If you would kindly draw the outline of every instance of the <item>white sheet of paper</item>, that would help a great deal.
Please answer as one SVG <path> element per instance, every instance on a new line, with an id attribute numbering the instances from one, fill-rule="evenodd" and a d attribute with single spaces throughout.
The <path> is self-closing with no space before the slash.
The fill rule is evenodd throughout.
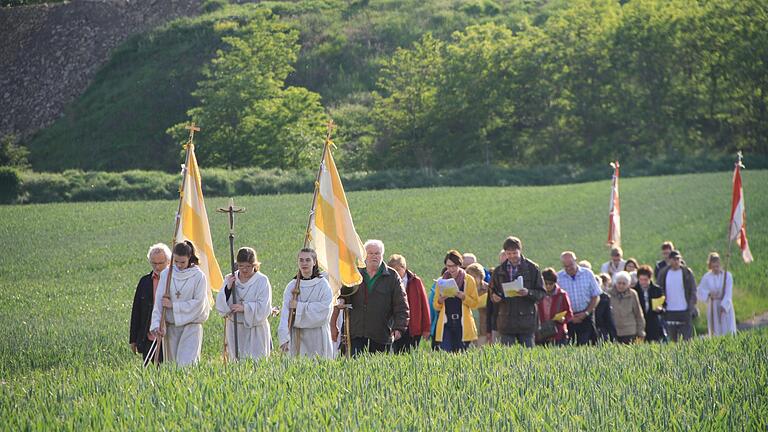
<path id="1" fill-rule="evenodd" d="M 453 278 L 447 279 L 440 278 L 436 282 L 439 289 L 440 294 L 444 297 L 456 297 L 456 295 L 459 290 L 458 286 Z"/>
<path id="2" fill-rule="evenodd" d="M 515 297 L 519 295 L 518 291 L 524 288 L 523 280 L 522 276 L 518 276 L 516 280 L 508 282 L 502 284 L 502 288 L 506 297 Z"/>

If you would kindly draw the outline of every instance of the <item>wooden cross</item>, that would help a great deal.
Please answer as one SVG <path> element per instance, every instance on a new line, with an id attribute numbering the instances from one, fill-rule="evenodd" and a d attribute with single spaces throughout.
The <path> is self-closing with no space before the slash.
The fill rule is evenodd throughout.
<path id="1" fill-rule="evenodd" d="M 228 207 L 224 208 L 219 208 L 215 211 L 222 213 L 227 213 L 229 216 L 230 232 L 230 236 L 234 237 L 234 213 L 245 213 L 245 208 L 235 207 L 233 198 L 230 198 Z"/>
<path id="2" fill-rule="evenodd" d="M 200 128 L 196 126 L 196 125 L 193 121 L 191 124 L 185 127 L 185 129 L 187 129 L 190 131 L 189 142 L 192 142 L 194 138 L 194 135 L 195 131 L 200 131 Z"/>

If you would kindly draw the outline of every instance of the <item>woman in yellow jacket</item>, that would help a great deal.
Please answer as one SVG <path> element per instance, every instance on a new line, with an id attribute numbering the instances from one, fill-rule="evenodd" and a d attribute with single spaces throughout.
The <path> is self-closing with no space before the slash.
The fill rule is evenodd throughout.
<path id="1" fill-rule="evenodd" d="M 446 271 L 441 278 L 446 279 L 454 279 L 459 289 L 455 297 L 443 297 L 442 292 L 437 292 L 432 303 L 439 314 L 435 334 L 435 340 L 442 351 L 456 352 L 465 350 L 471 342 L 477 340 L 477 331 L 471 309 L 478 307 L 478 297 L 476 285 L 474 278 L 467 275 L 462 268 L 463 260 L 462 256 L 458 251 L 450 250 L 444 260 Z"/>

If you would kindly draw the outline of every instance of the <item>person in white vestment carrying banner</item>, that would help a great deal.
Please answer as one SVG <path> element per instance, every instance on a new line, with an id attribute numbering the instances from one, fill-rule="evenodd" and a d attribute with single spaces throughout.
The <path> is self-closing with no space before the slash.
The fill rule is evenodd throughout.
<path id="1" fill-rule="evenodd" d="M 328 358 L 333 358 L 334 354 L 332 344 L 330 326 L 330 318 L 333 311 L 334 301 L 333 291 L 326 277 L 321 274 L 317 262 L 317 255 L 313 248 L 302 248 L 297 257 L 299 267 L 298 276 L 288 283 L 285 289 L 280 323 L 278 330 L 278 336 L 281 350 L 293 356 L 316 356 Z M 291 308 L 295 311 L 294 320 L 290 329 L 288 323 Z M 294 288 L 300 283 L 300 292 L 294 297 Z M 301 337 L 296 337 L 297 331 L 301 331 Z M 300 276 L 300 282 L 296 280 Z"/>
<path id="2" fill-rule="evenodd" d="M 208 319 L 210 308 L 209 295 L 206 276 L 198 265 L 199 261 L 192 241 L 175 244 L 173 251 L 173 268 L 166 269 L 161 273 L 152 314 L 151 331 L 156 338 L 163 338 L 162 346 L 164 361 L 184 366 L 197 363 L 200 357 L 203 335 L 203 323 Z M 167 273 L 172 270 L 171 278 L 167 278 Z M 164 319 L 164 325 L 160 324 Z"/>

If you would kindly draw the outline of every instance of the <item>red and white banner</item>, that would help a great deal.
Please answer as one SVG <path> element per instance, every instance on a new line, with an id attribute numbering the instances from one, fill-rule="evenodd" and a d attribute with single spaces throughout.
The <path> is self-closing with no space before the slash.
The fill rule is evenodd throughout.
<path id="1" fill-rule="evenodd" d="M 609 208 L 609 227 L 607 245 L 612 246 L 621 247 L 620 213 L 619 192 L 619 162 L 615 161 L 610 164 L 614 171 L 612 179 L 611 198 Z"/>
<path id="2" fill-rule="evenodd" d="M 729 238 L 729 242 L 735 240 L 741 251 L 743 259 L 746 263 L 751 263 L 753 259 L 748 243 L 746 233 L 746 218 L 745 203 L 742 185 L 742 181 L 740 172 L 741 166 L 741 157 L 739 157 L 739 162 L 736 163 L 733 178 L 733 188 L 732 205 L 730 221 Z"/>

